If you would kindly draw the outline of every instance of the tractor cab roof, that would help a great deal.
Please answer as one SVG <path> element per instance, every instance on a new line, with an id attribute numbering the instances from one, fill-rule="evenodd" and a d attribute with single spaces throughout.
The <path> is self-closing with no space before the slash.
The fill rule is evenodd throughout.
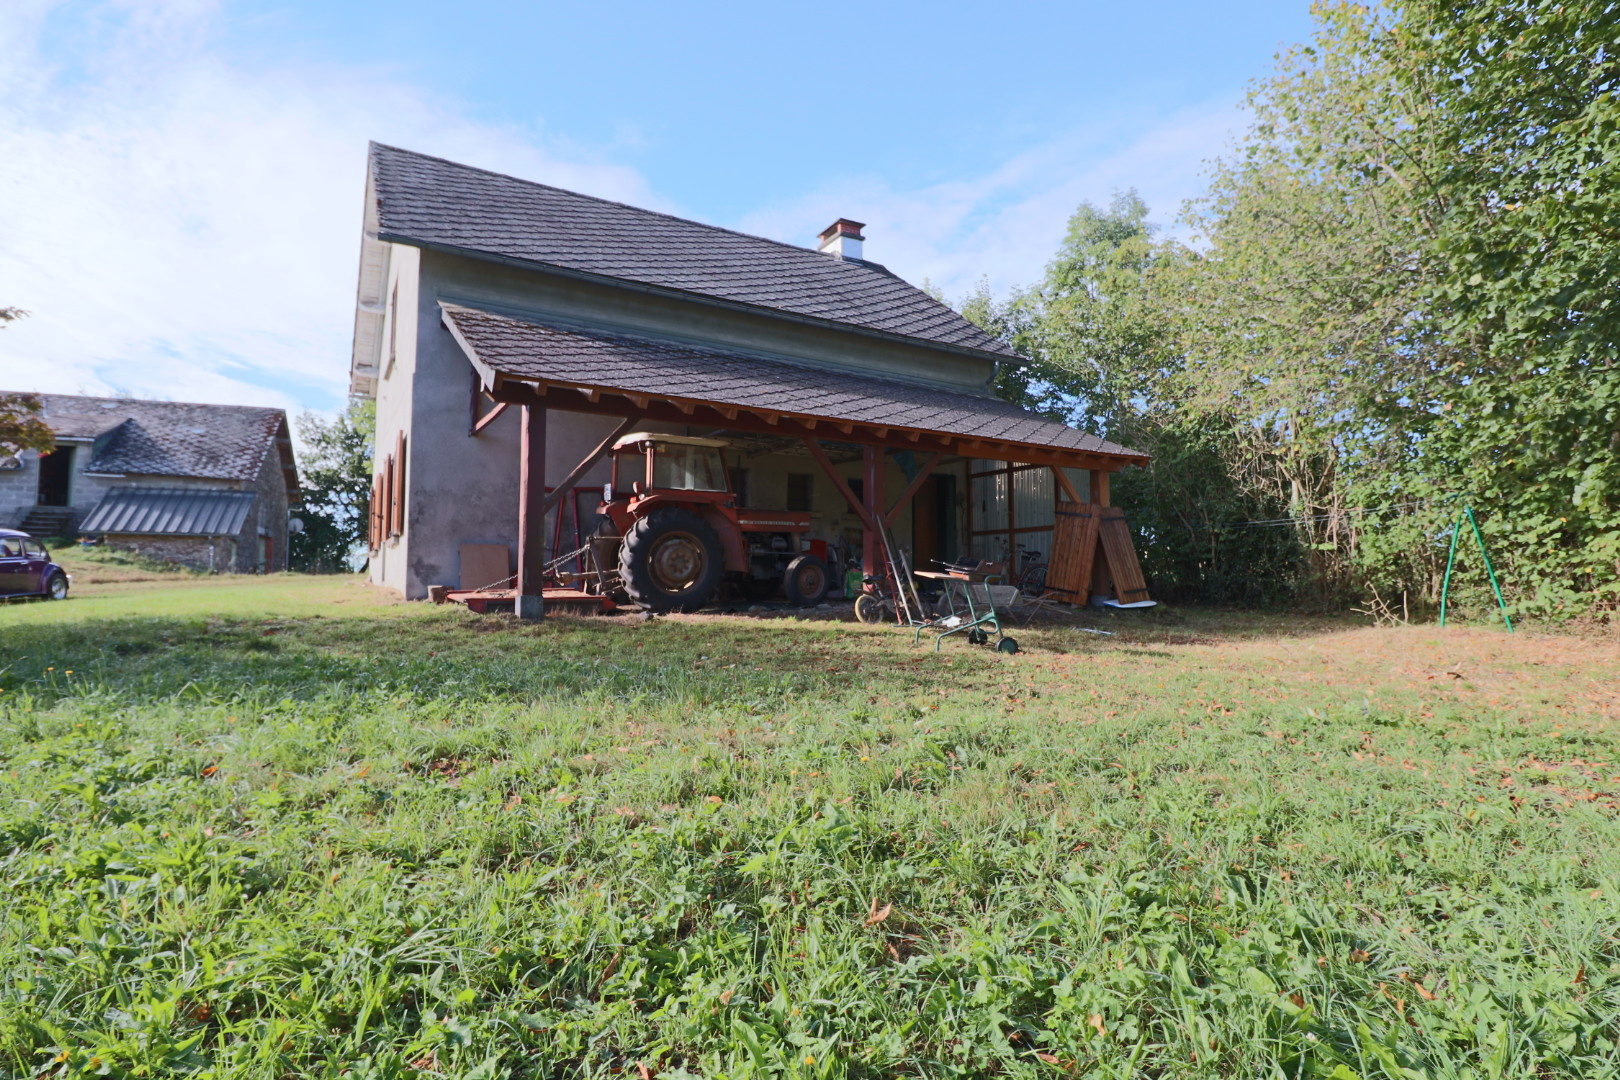
<path id="1" fill-rule="evenodd" d="M 635 432 L 624 436 L 615 442 L 613 449 L 617 451 L 650 442 L 719 448 L 724 448 L 730 445 L 727 440 L 675 435 L 655 432 Z"/>

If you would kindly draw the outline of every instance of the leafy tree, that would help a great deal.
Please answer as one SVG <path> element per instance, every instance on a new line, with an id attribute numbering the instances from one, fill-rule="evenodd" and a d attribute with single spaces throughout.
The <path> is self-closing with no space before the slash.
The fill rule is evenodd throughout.
<path id="1" fill-rule="evenodd" d="M 1144 537 L 1144 561 L 1160 590 L 1211 599 L 1294 598 L 1324 605 L 1405 594 L 1418 603 L 1436 600 L 1445 558 L 1445 528 L 1464 504 L 1480 511 L 1517 610 L 1558 615 L 1620 605 L 1620 187 L 1619 8 L 1612 0 L 1402 0 L 1389 7 L 1319 3 L 1314 39 L 1286 53 L 1248 98 L 1253 124 L 1236 150 L 1214 165 L 1207 194 L 1184 211 L 1187 246 L 1157 241 L 1139 199 L 1122 194 L 1105 210 L 1081 207 L 1041 287 L 999 306 L 985 296 L 969 303 L 1008 324 L 1007 308 L 1024 320 L 1009 337 L 1033 360 L 1003 391 L 1155 454 L 1152 468 L 1123 473 L 1115 488 Z M 1478 564 L 1463 569 L 1482 587 Z"/>
<path id="2" fill-rule="evenodd" d="M 1443 333 L 1461 347 L 1424 454 L 1424 466 L 1407 480 L 1412 491 L 1467 501 L 1487 512 L 1486 525 L 1520 610 L 1557 614 L 1620 605 L 1620 227 L 1620 6 L 1606 0 L 1411 0 L 1398 6 L 1399 21 L 1390 35 L 1400 85 L 1433 94 L 1428 139 L 1446 150 L 1442 167 L 1422 175 L 1443 210 L 1434 223 L 1431 258 L 1438 269 L 1423 293 Z"/>
<path id="3" fill-rule="evenodd" d="M 54 434 L 41 418 L 42 404 L 37 396 L 32 394 L 0 394 L 0 455 L 10 458 L 22 450 L 33 450 L 43 453 L 51 451 L 55 444 Z M 13 307 L 0 307 L 0 329 L 27 314 L 23 309 Z"/>
<path id="4" fill-rule="evenodd" d="M 355 556 L 365 542 L 371 491 L 373 450 L 375 438 L 375 404 L 358 398 L 332 420 L 306 410 L 296 421 L 304 447 L 298 456 L 303 488 L 302 531 L 291 536 L 289 548 L 290 563 L 296 569 L 312 572 L 342 572 L 352 569 Z"/>

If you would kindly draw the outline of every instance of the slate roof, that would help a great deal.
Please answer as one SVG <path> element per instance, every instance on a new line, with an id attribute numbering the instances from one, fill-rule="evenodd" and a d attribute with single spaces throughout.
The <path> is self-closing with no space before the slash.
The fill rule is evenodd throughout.
<path id="1" fill-rule="evenodd" d="M 255 480 L 267 453 L 279 449 L 291 493 L 297 489 L 285 412 L 279 409 L 50 394 L 41 394 L 44 421 L 60 439 L 94 439 L 92 457 L 82 470 L 94 473 L 247 481 Z"/>
<path id="2" fill-rule="evenodd" d="M 382 240 L 435 245 L 510 258 L 685 292 L 1004 357 L 1017 354 L 950 308 L 872 261 L 841 259 L 815 251 L 373 143 L 370 159 Z"/>
<path id="3" fill-rule="evenodd" d="M 445 321 L 481 364 L 510 376 L 730 405 L 838 421 L 849 421 L 961 437 L 996 440 L 1145 461 L 1143 454 L 1045 418 L 998 399 L 905 383 L 863 374 L 828 371 L 776 359 L 546 323 L 453 304 L 440 303 Z"/>
<path id="4" fill-rule="evenodd" d="M 105 496 L 79 526 L 80 532 L 122 535 L 213 536 L 234 536 L 241 533 L 257 495 L 251 491 L 131 487 L 115 489 Z"/>

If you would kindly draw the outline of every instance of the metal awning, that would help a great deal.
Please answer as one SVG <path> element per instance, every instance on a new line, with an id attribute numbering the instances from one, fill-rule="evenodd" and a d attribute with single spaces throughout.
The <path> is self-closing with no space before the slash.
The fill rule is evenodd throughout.
<path id="1" fill-rule="evenodd" d="M 106 495 L 79 527 L 80 532 L 118 535 L 213 536 L 233 536 L 241 533 L 257 496 L 251 491 L 130 487 L 115 489 Z"/>
<path id="2" fill-rule="evenodd" d="M 1109 471 L 1146 462 L 1148 456 L 992 397 L 908 383 L 860 373 L 828 370 L 784 359 L 562 325 L 443 302 L 442 320 L 479 372 L 492 397 L 500 401 L 769 434 L 954 453 L 973 457 Z"/>

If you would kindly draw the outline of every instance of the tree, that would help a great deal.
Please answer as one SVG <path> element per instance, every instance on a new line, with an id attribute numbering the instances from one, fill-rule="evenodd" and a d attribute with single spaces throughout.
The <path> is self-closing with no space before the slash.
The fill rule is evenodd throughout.
<path id="1" fill-rule="evenodd" d="M 32 394 L 0 394 L 0 453 L 10 458 L 25 450 L 34 450 L 45 454 L 55 447 L 54 434 L 41 418 L 42 404 L 37 396 Z M 10 323 L 25 316 L 27 312 L 15 307 L 0 307 L 0 330 Z"/>
<path id="2" fill-rule="evenodd" d="M 298 419 L 298 431 L 305 446 L 298 456 L 303 490 L 302 531 L 292 535 L 289 547 L 290 561 L 293 568 L 310 572 L 344 572 L 352 569 L 355 556 L 365 542 L 370 499 L 375 428 L 375 404 L 368 400 L 356 399 L 332 420 L 306 410 Z"/>

